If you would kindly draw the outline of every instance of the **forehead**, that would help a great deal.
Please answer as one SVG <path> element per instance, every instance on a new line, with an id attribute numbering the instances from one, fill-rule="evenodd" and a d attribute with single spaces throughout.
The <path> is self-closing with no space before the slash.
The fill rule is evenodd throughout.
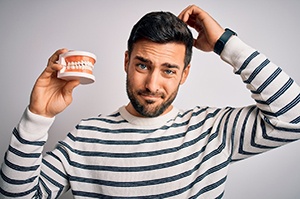
<path id="1" fill-rule="evenodd" d="M 137 42 L 133 45 L 133 49 L 131 53 L 131 58 L 133 59 L 137 56 L 143 57 L 149 60 L 154 63 L 159 64 L 166 63 L 175 64 L 179 66 L 184 66 L 185 50 L 185 45 L 183 44 L 173 42 L 162 44 L 153 42 L 146 40 L 142 40 Z"/>

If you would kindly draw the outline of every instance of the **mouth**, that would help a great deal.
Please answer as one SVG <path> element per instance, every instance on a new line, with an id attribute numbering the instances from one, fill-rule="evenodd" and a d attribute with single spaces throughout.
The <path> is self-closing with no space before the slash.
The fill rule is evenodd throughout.
<path id="1" fill-rule="evenodd" d="M 148 104 L 152 104 L 156 102 L 156 101 L 164 98 L 164 95 L 161 93 L 153 93 L 145 91 L 141 91 L 137 93 L 139 94 L 138 95 L 142 97 Z"/>
<path id="2" fill-rule="evenodd" d="M 148 96 L 142 96 L 145 101 L 148 105 L 156 103 L 160 98 L 156 97 Z"/>

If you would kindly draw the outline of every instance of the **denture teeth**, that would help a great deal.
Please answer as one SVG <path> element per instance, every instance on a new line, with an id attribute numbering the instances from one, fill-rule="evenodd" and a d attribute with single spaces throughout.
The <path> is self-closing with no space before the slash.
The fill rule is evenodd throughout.
<path id="1" fill-rule="evenodd" d="M 70 69 L 79 69 L 88 70 L 92 70 L 94 66 L 93 65 L 91 62 L 87 61 L 79 61 L 77 62 L 71 62 L 67 63 L 67 67 L 65 68 Z"/>

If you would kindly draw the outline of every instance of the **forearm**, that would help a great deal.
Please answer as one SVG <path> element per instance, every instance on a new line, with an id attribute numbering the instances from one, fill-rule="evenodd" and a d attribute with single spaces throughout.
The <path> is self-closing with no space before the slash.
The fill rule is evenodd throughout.
<path id="1" fill-rule="evenodd" d="M 53 119 L 46 118 L 33 114 L 27 110 L 26 110 L 23 115 L 22 119 L 18 125 L 14 130 L 9 147 L 5 155 L 5 159 L 2 165 L 0 182 L 1 186 L 0 192 L 1 198 L 7 196 L 33 196 L 38 188 L 40 172 L 41 168 L 42 156 L 43 147 L 47 139 L 48 134 L 47 132 L 53 121 Z"/>
<path id="2" fill-rule="evenodd" d="M 300 138 L 300 127 L 299 118 L 300 108 L 299 99 L 300 89 L 298 85 L 286 74 L 277 66 L 269 60 L 265 56 L 254 49 L 248 46 L 237 37 L 232 37 L 226 44 L 221 56 L 223 60 L 232 65 L 236 74 L 240 75 L 243 81 L 252 94 L 252 98 L 256 101 L 256 105 L 239 109 L 237 115 L 233 117 L 231 122 L 232 128 L 232 160 L 239 160 L 269 150 Z"/>
<path id="3" fill-rule="evenodd" d="M 299 123 L 300 103 L 299 97 L 300 93 L 300 88 L 294 81 L 277 66 L 268 59 L 262 54 L 245 44 L 237 37 L 233 37 L 226 45 L 224 50 L 221 55 L 222 59 L 234 67 L 234 72 L 239 75 L 252 93 L 252 97 L 257 103 L 257 107 L 261 110 L 263 115 L 273 122 L 275 126 L 277 122 L 294 123 Z"/>

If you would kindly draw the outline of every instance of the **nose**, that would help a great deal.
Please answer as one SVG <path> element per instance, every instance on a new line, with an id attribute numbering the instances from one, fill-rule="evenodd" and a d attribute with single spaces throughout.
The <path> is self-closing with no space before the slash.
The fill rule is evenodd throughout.
<path id="1" fill-rule="evenodd" d="M 161 79 L 159 73 L 160 72 L 153 71 L 153 72 L 148 74 L 146 81 L 145 86 L 150 92 L 155 93 L 158 91 L 159 91 L 160 87 L 160 83 Z"/>

